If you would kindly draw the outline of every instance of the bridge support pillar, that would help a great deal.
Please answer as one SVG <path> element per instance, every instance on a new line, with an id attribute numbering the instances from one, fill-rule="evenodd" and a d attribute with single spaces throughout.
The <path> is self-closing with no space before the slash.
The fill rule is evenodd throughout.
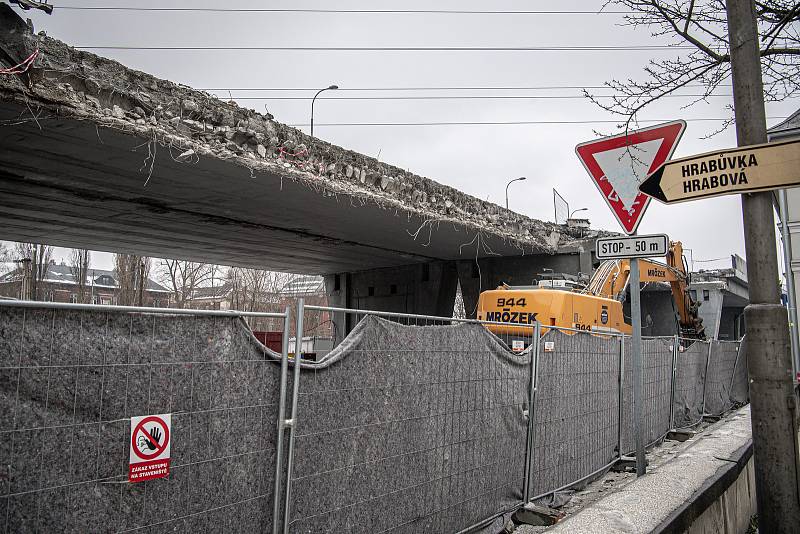
<path id="1" fill-rule="evenodd" d="M 333 307 L 452 317 L 458 279 L 455 261 L 433 261 L 433 262 L 372 270 L 326 275 L 325 281 L 328 304 Z M 332 319 L 335 325 L 337 344 L 355 325 L 356 318 L 352 314 L 334 313 Z"/>

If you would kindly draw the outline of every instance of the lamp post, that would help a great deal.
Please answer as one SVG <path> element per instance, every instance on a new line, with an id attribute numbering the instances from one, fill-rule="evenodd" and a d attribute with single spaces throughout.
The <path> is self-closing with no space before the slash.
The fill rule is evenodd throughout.
<path id="1" fill-rule="evenodd" d="M 572 216 L 576 213 L 582 211 L 586 211 L 589 209 L 587 208 L 581 208 L 572 211 L 569 216 L 568 219 L 572 219 Z"/>
<path id="2" fill-rule="evenodd" d="M 509 181 L 506 186 L 505 196 L 506 204 L 506 209 L 510 208 L 509 207 L 508 196 L 508 189 L 511 183 L 518 181 L 522 181 L 527 179 L 523 176 Z"/>
<path id="3" fill-rule="evenodd" d="M 313 138 L 314 135 L 314 103 L 317 97 L 323 92 L 327 90 L 334 90 L 338 89 L 338 85 L 330 85 L 329 87 L 321 89 L 316 93 L 312 100 L 311 107 L 310 133 Z"/>

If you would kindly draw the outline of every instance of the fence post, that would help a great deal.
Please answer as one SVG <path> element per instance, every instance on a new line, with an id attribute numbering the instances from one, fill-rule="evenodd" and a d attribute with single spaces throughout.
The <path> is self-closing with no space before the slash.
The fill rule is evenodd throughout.
<path id="1" fill-rule="evenodd" d="M 618 383 L 619 387 L 618 402 L 618 455 L 620 459 L 623 455 L 622 442 L 623 426 L 624 412 L 623 408 L 624 392 L 625 355 L 624 346 L 624 333 L 619 338 L 620 343 L 619 360 L 619 376 Z"/>
<path id="2" fill-rule="evenodd" d="M 679 352 L 679 346 L 680 340 L 679 335 L 675 334 L 673 341 L 672 368 L 671 373 L 671 383 L 670 406 L 670 417 L 668 430 L 674 430 L 674 412 L 676 377 L 677 360 Z"/>
<path id="3" fill-rule="evenodd" d="M 703 386 L 702 407 L 700 417 L 702 422 L 706 415 L 706 397 L 708 377 L 713 344 L 714 340 L 712 338 L 709 342 L 704 380 Z"/>
<path id="4" fill-rule="evenodd" d="M 285 310 L 283 336 L 282 341 L 281 365 L 279 403 L 277 423 L 276 461 L 275 476 L 273 514 L 273 526 L 272 530 L 273 534 L 279 534 L 281 521 L 281 509 L 280 505 L 281 485 L 283 465 L 283 443 L 285 423 L 286 397 L 288 366 L 288 352 L 290 329 L 290 316 L 291 306 L 286 306 Z"/>
<path id="5" fill-rule="evenodd" d="M 527 444 L 526 450 L 524 482 L 524 492 L 523 499 L 526 504 L 529 500 L 530 496 L 531 476 L 535 426 L 535 400 L 537 388 L 538 364 L 540 348 L 541 330 L 541 324 L 537 320 L 534 326 L 533 345 L 531 353 L 530 373 L 531 373 L 529 394 L 530 402 L 528 413 Z"/>
<path id="6" fill-rule="evenodd" d="M 737 352 L 733 368 L 729 385 L 728 394 L 728 399 L 731 407 L 735 402 L 732 397 L 733 393 L 733 386 L 739 361 L 743 343 L 743 337 L 737 344 Z"/>
<path id="7" fill-rule="evenodd" d="M 285 500 L 283 522 L 283 533 L 288 534 L 289 530 L 292 478 L 294 455 L 294 450 L 295 430 L 297 422 L 300 371 L 301 367 L 304 311 L 304 298 L 299 298 L 297 304 L 296 331 L 294 359 L 292 400 L 291 419 L 285 421 L 286 426 L 289 427 L 289 435 L 287 465 L 287 474 Z"/>

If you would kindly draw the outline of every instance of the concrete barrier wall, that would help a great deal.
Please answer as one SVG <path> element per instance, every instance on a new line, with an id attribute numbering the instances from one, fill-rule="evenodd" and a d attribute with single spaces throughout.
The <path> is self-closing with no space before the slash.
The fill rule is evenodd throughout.
<path id="1" fill-rule="evenodd" d="M 716 534 L 746 534 L 749 530 L 752 517 L 757 513 L 755 480 L 753 459 L 751 457 L 735 480 L 718 498 L 714 500 L 698 518 L 693 521 L 690 527 L 686 530 L 686 534 L 703 534 L 712 532 Z"/>

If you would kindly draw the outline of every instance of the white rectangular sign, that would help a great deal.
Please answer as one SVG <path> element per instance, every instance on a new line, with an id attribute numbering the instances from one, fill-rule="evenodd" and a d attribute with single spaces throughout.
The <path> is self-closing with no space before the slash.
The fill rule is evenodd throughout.
<path id="1" fill-rule="evenodd" d="M 129 482 L 140 482 L 151 479 L 169 476 L 172 435 L 171 414 L 157 414 L 159 415 L 136 416 L 131 418 L 131 430 L 129 460 Z"/>
<path id="2" fill-rule="evenodd" d="M 666 256 L 669 244 L 669 239 L 667 235 L 663 234 L 654 234 L 652 235 L 637 235 L 622 237 L 599 238 L 596 243 L 596 255 L 598 259 L 613 259 L 644 258 L 658 256 Z"/>

